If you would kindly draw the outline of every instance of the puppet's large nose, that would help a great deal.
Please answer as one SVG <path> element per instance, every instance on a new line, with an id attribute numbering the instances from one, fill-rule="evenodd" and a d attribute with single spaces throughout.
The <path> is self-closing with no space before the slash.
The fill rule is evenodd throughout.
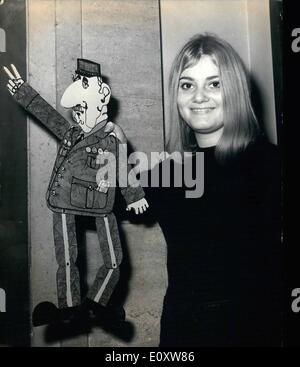
<path id="1" fill-rule="evenodd" d="M 67 108 L 71 108 L 77 104 L 79 100 L 82 100 L 81 96 L 82 92 L 81 82 L 80 85 L 76 82 L 74 82 L 68 87 L 67 88 L 63 94 L 63 95 L 60 102 L 61 106 Z"/>

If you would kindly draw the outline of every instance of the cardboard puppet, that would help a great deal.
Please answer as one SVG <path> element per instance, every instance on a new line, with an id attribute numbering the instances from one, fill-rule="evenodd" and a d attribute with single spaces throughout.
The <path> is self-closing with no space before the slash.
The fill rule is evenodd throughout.
<path id="1" fill-rule="evenodd" d="M 44 302 L 36 307 L 33 314 L 33 325 L 47 324 L 58 319 L 62 320 L 85 308 L 97 314 L 108 311 L 110 298 L 119 278 L 119 268 L 122 258 L 122 252 L 116 219 L 113 210 L 116 187 L 106 177 L 101 174 L 101 164 L 107 163 L 104 158 L 111 153 L 116 158 L 116 167 L 118 167 L 119 151 L 121 142 L 114 132 L 115 124 L 108 122 L 107 109 L 111 94 L 109 86 L 102 81 L 100 65 L 91 61 L 83 59 L 78 59 L 76 72 L 72 83 L 65 91 L 61 99 L 61 106 L 72 110 L 72 116 L 75 123 L 70 123 L 46 102 L 30 85 L 23 81 L 14 65 L 11 65 L 12 71 L 5 67 L 4 68 L 9 77 L 8 88 L 13 97 L 23 108 L 34 116 L 53 133 L 60 142 L 60 146 L 54 166 L 47 192 L 47 205 L 53 212 L 53 224 L 55 251 L 58 265 L 57 280 L 58 310 L 52 303 Z M 94 282 L 89 290 L 85 302 L 81 302 L 79 273 L 75 264 L 77 256 L 77 244 L 75 222 L 75 215 L 91 216 L 95 217 L 96 227 L 104 264 L 98 271 Z M 144 212 L 148 206 L 143 190 L 139 184 L 132 181 L 120 189 L 127 203 L 127 210 L 134 209 L 136 214 Z M 125 311 L 117 314 L 125 319 Z"/>

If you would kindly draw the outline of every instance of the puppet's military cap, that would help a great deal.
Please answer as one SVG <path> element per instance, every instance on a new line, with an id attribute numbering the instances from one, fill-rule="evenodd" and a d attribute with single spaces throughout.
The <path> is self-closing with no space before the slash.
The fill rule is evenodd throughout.
<path id="1" fill-rule="evenodd" d="M 100 64 L 94 62 L 89 60 L 83 59 L 77 59 L 77 68 L 76 73 L 83 76 L 90 77 L 96 76 L 101 77 L 101 69 Z"/>

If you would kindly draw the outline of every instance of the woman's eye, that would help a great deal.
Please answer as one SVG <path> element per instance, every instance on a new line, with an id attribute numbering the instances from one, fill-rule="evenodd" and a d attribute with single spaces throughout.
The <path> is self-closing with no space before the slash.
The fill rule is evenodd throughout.
<path id="1" fill-rule="evenodd" d="M 181 85 L 181 89 L 186 90 L 188 90 L 192 88 L 194 86 L 190 83 L 184 82 L 186 83 L 182 83 Z"/>
<path id="2" fill-rule="evenodd" d="M 220 87 L 220 82 L 218 81 L 214 81 L 209 84 L 209 88 L 214 89 L 219 89 Z"/>

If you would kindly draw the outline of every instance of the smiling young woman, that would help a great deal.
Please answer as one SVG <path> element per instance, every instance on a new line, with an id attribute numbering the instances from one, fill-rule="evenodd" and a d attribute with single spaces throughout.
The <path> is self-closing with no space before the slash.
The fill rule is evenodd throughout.
<path id="1" fill-rule="evenodd" d="M 205 34 L 195 36 L 184 46 L 175 59 L 170 73 L 170 127 L 167 133 L 167 148 L 169 153 L 190 151 L 192 161 L 198 152 L 204 153 L 204 193 L 200 198 L 186 199 L 184 187 L 158 188 L 146 188 L 146 195 L 165 236 L 167 244 L 168 289 L 165 296 L 161 324 L 160 346 L 244 346 L 281 345 L 281 287 L 280 198 L 280 170 L 277 149 L 266 140 L 252 108 L 247 74 L 240 57 L 227 42 L 213 35 Z M 159 166 L 167 164 L 168 159 Z"/>

